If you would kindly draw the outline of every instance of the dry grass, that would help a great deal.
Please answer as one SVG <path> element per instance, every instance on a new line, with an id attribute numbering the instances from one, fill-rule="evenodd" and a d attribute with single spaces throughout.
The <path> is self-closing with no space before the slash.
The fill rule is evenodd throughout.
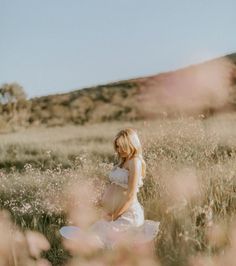
<path id="1" fill-rule="evenodd" d="M 132 122 L 113 122 L 89 125 L 61 127 L 47 129 L 41 128 L 28 130 L 1 136 L 0 153 L 1 178 L 0 197 L 2 208 L 10 210 L 14 221 L 23 229 L 37 230 L 45 235 L 51 244 L 51 249 L 44 255 L 55 265 L 61 265 L 70 258 L 72 265 L 90 265 L 98 260 L 103 265 L 111 265 L 112 258 L 107 255 L 100 255 L 96 253 L 84 256 L 80 254 L 79 258 L 73 253 L 73 260 L 62 246 L 58 231 L 61 226 L 67 223 L 68 203 L 70 196 L 68 188 L 76 184 L 89 183 L 96 190 L 91 197 L 91 204 L 96 204 L 106 183 L 108 173 L 116 159 L 112 146 L 112 140 L 118 130 L 127 126 L 136 128 L 143 144 L 144 157 L 147 164 L 147 177 L 144 181 L 144 185 L 138 196 L 140 201 L 144 206 L 146 219 L 160 220 L 161 224 L 160 232 L 155 240 L 155 252 L 160 265 L 217 265 L 216 261 L 230 265 L 230 257 L 234 254 L 236 240 L 234 222 L 236 211 L 236 132 L 236 115 L 230 114 L 204 119 L 195 119 L 191 118 Z M 131 251 L 122 250 L 116 258 L 123 256 L 134 255 Z M 142 254 L 143 264 L 145 260 L 148 265 L 155 265 L 153 260 L 148 261 L 147 255 Z M 127 265 L 137 265 L 134 261 L 126 259 Z M 112 264 L 119 265 L 117 261 Z"/>

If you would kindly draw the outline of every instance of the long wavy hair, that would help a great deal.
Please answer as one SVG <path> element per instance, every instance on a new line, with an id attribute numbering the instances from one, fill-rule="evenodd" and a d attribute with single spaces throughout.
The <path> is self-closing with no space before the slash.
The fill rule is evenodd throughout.
<path id="1" fill-rule="evenodd" d="M 146 174 L 146 164 L 143 158 L 142 151 L 142 146 L 140 141 L 136 130 L 132 128 L 126 128 L 121 130 L 116 134 L 116 135 L 113 142 L 114 148 L 118 156 L 119 162 L 118 161 L 118 166 L 123 166 L 123 165 L 125 161 L 133 158 L 134 157 L 138 157 L 141 159 L 142 163 L 142 177 L 145 178 Z M 118 149 L 117 145 L 119 145 L 119 148 L 120 146 L 123 154 L 124 152 L 125 156 L 126 157 L 121 157 L 118 151 Z"/>

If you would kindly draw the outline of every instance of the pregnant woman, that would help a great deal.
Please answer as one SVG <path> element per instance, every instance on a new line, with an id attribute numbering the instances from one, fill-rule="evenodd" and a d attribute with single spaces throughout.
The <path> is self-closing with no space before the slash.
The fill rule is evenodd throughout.
<path id="1" fill-rule="evenodd" d="M 127 128 L 118 132 L 114 139 L 113 145 L 119 159 L 119 163 L 110 171 L 109 176 L 110 184 L 106 190 L 101 200 L 101 205 L 106 211 L 106 213 L 102 219 L 97 221 L 88 228 L 88 231 L 95 233 L 98 237 L 104 248 L 113 249 L 119 239 L 118 234 L 125 234 L 130 232 L 134 232 L 134 235 L 138 236 L 139 242 L 147 242 L 153 240 L 156 236 L 159 230 L 159 221 L 145 220 L 144 217 L 144 211 L 143 207 L 138 200 L 137 195 L 139 189 L 143 184 L 143 178 L 145 178 L 146 169 L 146 165 L 142 155 L 142 147 L 136 131 L 131 128 Z M 61 235 L 68 239 L 73 238 L 73 232 L 77 232 L 77 228 L 72 226 L 65 226 L 60 229 Z"/>

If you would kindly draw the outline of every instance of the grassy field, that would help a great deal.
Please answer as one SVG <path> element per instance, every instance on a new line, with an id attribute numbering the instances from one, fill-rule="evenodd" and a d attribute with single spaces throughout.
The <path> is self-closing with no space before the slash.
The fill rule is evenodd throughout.
<path id="1" fill-rule="evenodd" d="M 28 129 L 20 132 L 1 135 L 0 150 L 0 174 L 1 178 L 0 195 L 0 202 L 2 208 L 10 211 L 13 220 L 23 230 L 27 229 L 36 230 L 45 235 L 51 244 L 51 249 L 43 254 L 54 265 L 62 265 L 72 262 L 68 265 L 89 265 L 102 259 L 102 255 L 94 254 L 90 256 L 74 255 L 73 258 L 63 246 L 58 231 L 60 227 L 68 222 L 68 203 L 71 199 L 69 188 L 74 186 L 81 187 L 86 183 L 91 185 L 93 192 L 90 199 L 90 203 L 95 205 L 101 194 L 107 181 L 107 175 L 113 164 L 117 159 L 113 150 L 112 141 L 116 133 L 124 127 L 132 127 L 137 129 L 143 146 L 143 153 L 147 166 L 147 176 L 138 196 L 141 203 L 144 207 L 146 219 L 157 220 L 161 222 L 160 231 L 155 241 L 155 263 L 163 266 L 194 265 L 216 265 L 220 261 L 221 265 L 233 265 L 233 257 L 236 247 L 235 219 L 236 207 L 236 114 L 225 114 L 205 119 L 195 119 L 191 118 L 129 122 L 105 122 L 91 125 Z M 100 265 L 113 265 L 108 263 Z"/>

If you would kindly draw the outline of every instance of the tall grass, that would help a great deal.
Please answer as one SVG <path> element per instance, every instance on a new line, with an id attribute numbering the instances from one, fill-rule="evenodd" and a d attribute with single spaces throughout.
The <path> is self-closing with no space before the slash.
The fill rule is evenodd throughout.
<path id="1" fill-rule="evenodd" d="M 10 211 L 14 222 L 24 230 L 29 229 L 38 231 L 44 234 L 51 244 L 51 249 L 43 254 L 54 265 L 62 265 L 73 258 L 62 244 L 58 231 L 61 226 L 69 222 L 67 206 L 70 199 L 70 192 L 69 188 L 76 184 L 90 183 L 94 190 L 91 201 L 95 205 L 100 197 L 107 182 L 107 175 L 116 159 L 112 145 L 113 138 L 119 129 L 129 126 L 137 129 L 143 146 L 143 151 L 147 166 L 147 176 L 138 196 L 141 203 L 144 207 L 146 219 L 157 220 L 161 222 L 160 232 L 155 240 L 155 253 L 160 265 L 176 266 L 181 265 L 209 265 L 207 261 L 220 260 L 224 262 L 224 256 L 233 244 L 232 233 L 236 210 L 236 163 L 236 114 L 227 114 L 206 119 L 195 119 L 191 118 L 129 122 L 113 122 L 89 125 L 61 127 L 46 129 L 42 128 L 32 129 L 6 135 L 1 135 L 0 154 L 1 177 L 0 198 L 1 207 Z M 221 238 L 212 240 L 212 235 L 217 235 L 218 231 L 223 233 Z M 75 256 L 75 263 L 82 260 Z M 92 263 L 92 257 L 85 258 Z M 98 259 L 97 254 L 93 257 Z M 127 265 L 136 265 L 131 263 Z"/>

